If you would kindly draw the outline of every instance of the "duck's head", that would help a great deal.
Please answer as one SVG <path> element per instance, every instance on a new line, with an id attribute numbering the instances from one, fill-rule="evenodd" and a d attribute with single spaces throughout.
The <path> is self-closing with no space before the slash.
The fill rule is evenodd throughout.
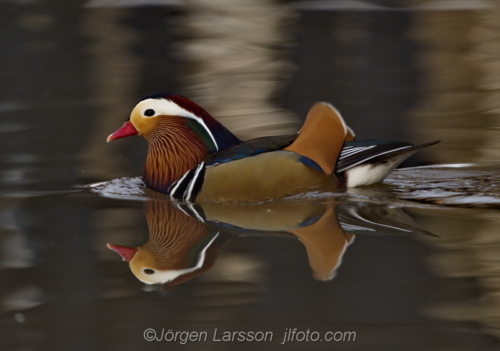
<path id="1" fill-rule="evenodd" d="M 146 284 L 164 284 L 173 285 L 181 283 L 191 279 L 209 269 L 214 263 L 216 256 L 214 249 L 209 247 L 216 238 L 215 235 L 210 242 L 198 252 L 191 252 L 193 257 L 187 257 L 187 253 L 183 253 L 179 256 L 165 257 L 160 257 L 156 252 L 146 245 L 139 247 L 131 247 L 108 244 L 108 248 L 118 253 L 124 260 L 129 262 L 130 269 L 137 279 Z"/>
<path id="2" fill-rule="evenodd" d="M 149 241 L 143 245 L 136 247 L 132 247 L 107 244 L 108 248 L 119 254 L 129 265 L 132 272 L 139 280 L 147 284 L 177 284 L 190 279 L 213 266 L 219 246 L 224 242 L 218 232 L 210 231 L 200 216 L 188 214 L 190 210 L 183 207 L 179 208 L 169 201 L 161 200 L 151 200 L 144 203 L 144 210 L 149 229 Z"/>
<path id="3" fill-rule="evenodd" d="M 159 269 L 158 261 L 154 256 L 153 252 L 147 249 L 140 247 L 131 247 L 108 244 L 108 248 L 118 253 L 125 261 L 129 262 L 129 265 L 132 272 L 139 280 L 147 284 L 166 283 L 175 279 L 180 274 L 176 274 L 177 270 L 167 269 Z"/>
<path id="4" fill-rule="evenodd" d="M 171 127 L 175 126 L 175 122 L 180 123 L 190 128 L 194 135 L 203 141 L 206 146 L 209 153 L 221 150 L 240 142 L 237 138 L 201 107 L 189 99 L 179 95 L 168 93 L 157 93 L 143 98 L 133 109 L 129 118 L 125 124 L 115 132 L 108 136 L 107 142 L 113 140 L 134 135 L 140 135 L 148 139 L 159 128 L 170 120 Z"/>
<path id="5" fill-rule="evenodd" d="M 129 118 L 122 127 L 108 137 L 107 141 L 135 135 L 142 135 L 149 142 L 149 151 L 144 172 L 143 179 L 147 185 L 157 190 L 164 192 L 172 182 L 176 181 L 186 172 L 201 162 L 206 155 L 235 145 L 242 142 L 197 104 L 186 98 L 178 95 L 167 93 L 157 93 L 144 98 L 134 107 Z"/>

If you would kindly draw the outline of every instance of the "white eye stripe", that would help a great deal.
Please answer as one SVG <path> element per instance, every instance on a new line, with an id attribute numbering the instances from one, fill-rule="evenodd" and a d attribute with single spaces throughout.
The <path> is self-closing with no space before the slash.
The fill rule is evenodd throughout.
<path id="1" fill-rule="evenodd" d="M 155 276 L 147 276 L 152 280 L 145 280 L 146 277 L 136 277 L 145 284 L 165 283 L 169 282 L 183 275 L 193 272 L 202 268 L 206 258 L 208 249 L 215 240 L 216 240 L 220 233 L 218 231 L 211 239 L 203 248 L 198 255 L 198 259 L 196 263 L 193 267 L 175 270 L 155 271 Z"/>
<path id="2" fill-rule="evenodd" d="M 219 151 L 218 145 L 212 133 L 208 127 L 202 119 L 191 112 L 184 109 L 175 103 L 169 100 L 163 99 L 147 99 L 138 103 L 137 107 L 139 107 L 143 117 L 148 118 L 160 115 L 179 116 L 195 120 L 203 127 L 210 137 L 217 151 Z M 156 113 L 152 116 L 146 116 L 145 112 L 151 109 Z"/>

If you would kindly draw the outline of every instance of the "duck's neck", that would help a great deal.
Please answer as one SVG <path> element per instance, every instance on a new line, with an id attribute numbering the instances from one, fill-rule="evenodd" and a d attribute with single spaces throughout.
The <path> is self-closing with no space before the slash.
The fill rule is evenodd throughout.
<path id="1" fill-rule="evenodd" d="M 161 270 L 170 269 L 180 269 L 187 268 L 188 258 L 189 252 L 208 234 L 208 230 L 203 222 L 187 215 L 180 210 L 175 208 L 170 202 L 164 201 L 147 201 L 144 208 L 149 229 L 149 241 L 145 246 L 147 250 L 153 253 L 156 258 L 157 264 L 157 268 Z"/>
<path id="2" fill-rule="evenodd" d="M 169 186 L 202 161 L 208 153 L 207 147 L 204 144 L 189 127 L 185 124 L 181 118 L 172 117 L 163 119 L 152 132 L 145 136 L 149 144 L 149 148 L 142 178 L 146 185 L 160 192 L 167 193 Z"/>

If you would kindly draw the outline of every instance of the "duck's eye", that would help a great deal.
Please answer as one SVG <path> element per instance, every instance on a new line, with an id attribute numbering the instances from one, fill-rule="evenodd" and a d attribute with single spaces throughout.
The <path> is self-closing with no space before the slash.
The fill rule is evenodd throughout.
<path id="1" fill-rule="evenodd" d="M 155 111 L 152 109 L 147 109 L 144 113 L 145 116 L 150 117 L 155 115 Z"/>
<path id="2" fill-rule="evenodd" d="M 155 273 L 156 272 L 152 269 L 145 269 L 142 271 L 146 274 L 150 275 Z"/>

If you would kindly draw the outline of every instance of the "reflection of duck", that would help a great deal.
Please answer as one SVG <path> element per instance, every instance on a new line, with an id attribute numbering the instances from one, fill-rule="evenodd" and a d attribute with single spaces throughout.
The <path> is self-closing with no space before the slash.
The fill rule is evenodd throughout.
<path id="1" fill-rule="evenodd" d="M 417 231 L 409 221 L 400 215 L 394 217 L 398 209 L 380 211 L 359 205 L 340 205 L 332 201 L 322 204 L 286 203 L 275 203 L 247 206 L 204 205 L 203 208 L 198 205 L 175 204 L 166 200 L 151 200 L 145 203 L 145 212 L 149 229 L 149 241 L 140 247 L 128 247 L 108 244 L 109 248 L 120 254 L 125 260 L 129 261 L 132 272 L 141 281 L 148 284 L 160 283 L 177 284 L 190 279 L 213 266 L 219 248 L 230 239 L 242 235 L 284 235 L 298 238 L 306 248 L 310 266 L 316 279 L 328 280 L 333 278 L 348 245 L 353 242 L 355 233 L 387 232 L 393 234 L 406 234 Z"/>
<path id="2" fill-rule="evenodd" d="M 145 244 L 136 248 L 108 244 L 109 248 L 120 254 L 126 261 L 130 262 L 130 267 L 133 273 L 138 279 L 147 284 L 166 283 L 176 284 L 190 279 L 211 267 L 215 259 L 215 252 L 227 239 L 217 232 L 209 229 L 204 222 L 195 217 L 190 216 L 181 211 L 168 201 L 155 200 L 146 202 L 144 208 L 149 230 L 149 241 Z"/>
<path id="3" fill-rule="evenodd" d="M 282 197 L 318 189 L 335 189 L 340 185 L 349 187 L 372 184 L 382 180 L 405 159 L 421 148 L 434 143 L 417 146 L 401 142 L 368 141 L 343 144 L 354 139 L 354 134 L 345 124 L 339 113 L 330 104 L 318 103 L 312 107 L 299 135 L 280 137 L 266 137 L 242 142 L 203 109 L 188 99 L 177 95 L 164 93 L 152 95 L 140 101 L 133 110 L 129 119 L 121 128 L 108 137 L 108 141 L 136 134 L 144 136 L 150 144 L 142 179 L 147 186 L 176 198 L 200 202 L 251 202 Z"/>

